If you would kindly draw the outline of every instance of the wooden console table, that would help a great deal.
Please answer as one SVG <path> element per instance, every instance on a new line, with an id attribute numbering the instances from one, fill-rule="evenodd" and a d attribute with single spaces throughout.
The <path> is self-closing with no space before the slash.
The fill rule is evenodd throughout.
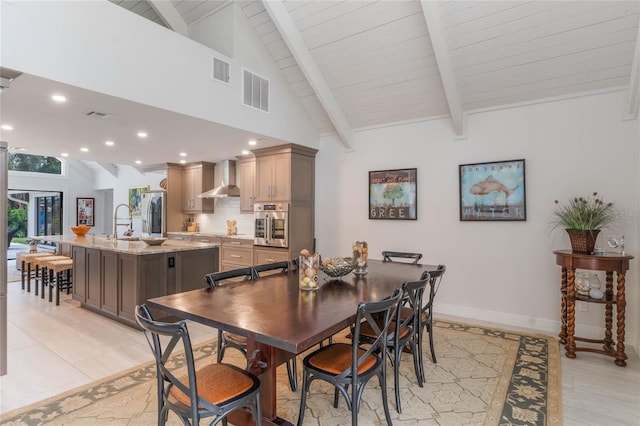
<path id="1" fill-rule="evenodd" d="M 634 257 L 630 255 L 620 255 L 616 253 L 606 253 L 602 255 L 594 255 L 575 253 L 570 250 L 555 250 L 556 264 L 562 266 L 561 285 L 561 331 L 559 335 L 560 342 L 565 345 L 566 357 L 571 358 L 576 358 L 576 351 L 582 351 L 598 353 L 614 357 L 616 365 L 625 366 L 627 357 L 625 353 L 625 310 L 626 306 L 625 291 L 625 274 L 629 267 L 629 261 Z M 588 339 L 575 336 L 575 300 L 605 304 L 605 335 L 603 339 Z M 575 290 L 575 269 L 599 270 L 606 272 L 606 283 L 603 299 L 596 299 L 578 294 Z M 603 343 L 603 349 L 598 349 L 586 347 L 576 347 L 576 341 L 595 343 Z M 613 341 L 612 327 L 613 321 L 613 308 L 614 304 L 616 308 L 616 320 L 617 342 Z M 617 276 L 617 285 L 615 293 L 613 286 L 613 271 Z"/>

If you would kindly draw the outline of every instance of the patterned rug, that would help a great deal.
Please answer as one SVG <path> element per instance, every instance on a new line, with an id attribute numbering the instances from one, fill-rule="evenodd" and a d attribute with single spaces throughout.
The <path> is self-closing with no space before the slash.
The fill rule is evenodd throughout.
<path id="1" fill-rule="evenodd" d="M 390 411 L 394 425 L 561 425 L 560 373 L 559 346 L 555 338 L 542 335 L 534 335 L 449 322 L 437 321 L 434 332 L 438 363 L 431 363 L 428 346 L 424 354 L 426 383 L 422 389 L 417 385 L 410 354 L 404 354 L 400 366 L 400 386 L 403 409 L 402 415 L 396 412 L 393 396 L 393 374 L 389 373 L 388 382 Z M 156 423 L 155 365 L 149 363 L 27 407 L 0 415 L 1 425 L 151 425 Z M 348 425 L 352 422 L 343 400 L 337 409 L 333 408 L 333 387 L 317 380 L 311 386 L 305 417 L 305 425 Z M 358 421 L 363 425 L 381 425 L 385 423 L 377 380 L 372 380 L 364 390 Z M 278 369 L 278 414 L 294 423 L 298 415 L 300 393 L 290 391 L 285 366 Z M 194 348 L 194 354 L 198 364 L 215 362 L 216 345 L 213 340 Z M 244 361 L 237 351 L 229 350 L 224 361 L 243 366 Z M 168 424 L 179 425 L 177 417 L 170 415 Z M 180 364 L 184 359 L 175 359 Z"/>

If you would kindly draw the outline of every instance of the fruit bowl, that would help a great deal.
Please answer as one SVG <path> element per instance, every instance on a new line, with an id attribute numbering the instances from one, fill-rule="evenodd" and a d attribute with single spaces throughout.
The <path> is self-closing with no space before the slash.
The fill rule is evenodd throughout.
<path id="1" fill-rule="evenodd" d="M 335 257 L 324 259 L 320 264 L 320 268 L 323 272 L 329 276 L 334 278 L 341 277 L 348 274 L 353 271 L 356 266 L 355 258 L 349 257 Z"/>
<path id="2" fill-rule="evenodd" d="M 91 227 L 83 224 L 82 225 L 74 226 L 71 227 L 72 232 L 77 236 L 81 237 L 85 236 L 85 234 L 91 230 Z"/>
<path id="3" fill-rule="evenodd" d="M 155 237 L 151 237 L 147 238 L 142 238 L 142 241 L 148 245 L 152 246 L 156 246 L 161 245 L 168 239 L 166 238 Z"/>

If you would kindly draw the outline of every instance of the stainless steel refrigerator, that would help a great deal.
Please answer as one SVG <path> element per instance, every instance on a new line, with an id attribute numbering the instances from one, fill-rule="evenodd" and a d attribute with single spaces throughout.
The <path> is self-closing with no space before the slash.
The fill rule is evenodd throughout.
<path id="1" fill-rule="evenodd" d="M 141 205 L 142 227 L 142 232 L 143 236 L 147 235 L 151 237 L 166 237 L 166 191 L 162 190 L 154 190 L 142 193 Z"/>

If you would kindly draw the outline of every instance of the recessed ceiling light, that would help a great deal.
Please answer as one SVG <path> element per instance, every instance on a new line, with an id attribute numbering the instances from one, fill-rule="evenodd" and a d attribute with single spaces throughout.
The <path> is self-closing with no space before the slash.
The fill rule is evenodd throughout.
<path id="1" fill-rule="evenodd" d="M 149 135 L 145 132 L 141 131 L 137 133 L 137 136 L 140 138 L 145 138 Z"/>
<path id="2" fill-rule="evenodd" d="M 105 141 L 105 145 L 109 146 L 113 146 L 116 144 L 113 141 L 109 140 L 107 141 Z"/>
<path id="3" fill-rule="evenodd" d="M 9 130 L 7 131 L 13 130 L 13 126 L 12 126 L 8 124 L 4 124 L 0 127 L 4 130 Z"/>
<path id="4" fill-rule="evenodd" d="M 256 140 L 251 140 L 247 143 L 249 143 L 249 145 L 253 146 L 257 144 Z"/>
<path id="5" fill-rule="evenodd" d="M 248 150 L 244 150 L 240 153 L 243 155 L 248 155 L 249 153 L 249 151 Z"/>
<path id="6" fill-rule="evenodd" d="M 186 153 L 182 152 L 178 154 L 182 157 L 186 157 L 188 155 Z"/>
<path id="7" fill-rule="evenodd" d="M 186 160 L 180 160 L 180 164 L 186 164 Z"/>
<path id="8" fill-rule="evenodd" d="M 66 153 L 61 153 L 61 156 L 64 157 L 68 157 L 69 154 L 65 152 Z"/>
<path id="9" fill-rule="evenodd" d="M 89 152 L 89 148 L 83 147 L 82 147 L 79 149 L 83 152 Z"/>
<path id="10" fill-rule="evenodd" d="M 140 160 L 136 160 L 135 163 L 138 164 L 142 164 L 142 161 Z"/>
<path id="11" fill-rule="evenodd" d="M 57 94 L 53 95 L 51 97 L 52 101 L 53 100 L 60 103 L 65 102 L 67 100 L 65 96 Z"/>

